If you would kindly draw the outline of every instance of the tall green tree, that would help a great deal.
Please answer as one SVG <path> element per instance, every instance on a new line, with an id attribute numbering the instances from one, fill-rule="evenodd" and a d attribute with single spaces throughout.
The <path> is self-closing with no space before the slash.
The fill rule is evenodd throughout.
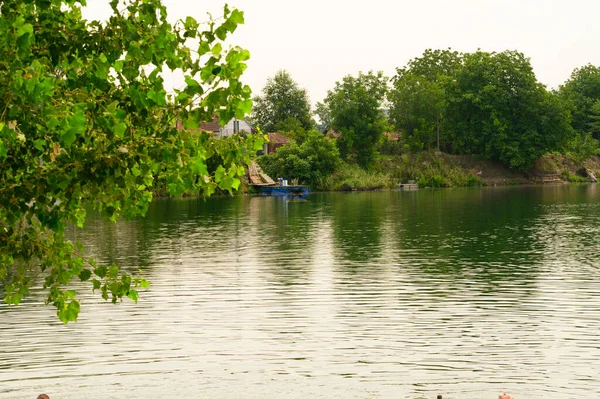
<path id="1" fill-rule="evenodd" d="M 436 82 L 443 80 L 447 77 L 454 77 L 462 65 L 462 60 L 463 54 L 449 49 L 438 49 L 434 50 L 430 49 L 425 50 L 422 56 L 410 60 L 407 65 L 403 70 L 412 74 L 425 77 L 428 81 Z"/>
<path id="2" fill-rule="evenodd" d="M 440 83 L 428 80 L 426 77 L 409 73 L 400 73 L 393 78 L 393 87 L 388 94 L 390 105 L 389 117 L 396 129 L 402 131 L 402 137 L 414 152 L 425 148 L 430 149 L 434 146 L 439 149 L 441 129 L 445 107 L 445 95 L 443 87 Z"/>
<path id="3" fill-rule="evenodd" d="M 311 107 L 306 90 L 299 87 L 288 72 L 284 70 L 280 70 L 272 77 L 268 78 L 267 82 L 262 91 L 262 95 L 254 97 L 254 104 L 251 117 L 251 121 L 258 126 L 264 131 L 271 132 L 285 129 L 294 123 L 290 119 L 295 119 L 304 130 L 310 130 L 313 126 L 313 122 L 311 116 Z"/>
<path id="4" fill-rule="evenodd" d="M 445 50 L 433 50 L 427 49 L 423 55 L 410 61 L 406 67 L 396 69 L 396 74 L 392 79 L 392 88 L 388 94 L 390 105 L 389 117 L 396 129 L 401 131 L 404 140 L 414 152 L 426 148 L 431 149 L 434 145 L 440 150 L 440 139 L 442 132 L 445 108 L 445 85 L 447 81 L 453 79 L 461 65 L 462 55 L 449 49 Z"/>
<path id="5" fill-rule="evenodd" d="M 361 73 L 356 77 L 349 75 L 343 78 L 341 82 L 336 82 L 334 89 L 329 91 L 324 101 L 330 110 L 332 119 L 331 126 L 335 130 L 341 133 L 337 141 L 341 154 L 345 159 L 350 154 L 355 154 L 358 164 L 363 167 L 369 167 L 374 161 L 376 146 L 382 134 L 388 127 L 383 107 L 387 90 L 387 79 L 382 72 L 375 73 L 371 71 L 367 74 Z"/>
<path id="6" fill-rule="evenodd" d="M 559 88 L 559 95 L 564 99 L 570 102 L 572 106 L 572 115 L 573 117 L 572 126 L 580 135 L 589 131 L 589 125 L 592 121 L 593 117 L 592 107 L 600 100 L 600 67 L 589 64 L 588 65 L 575 69 L 568 80 Z M 595 137 L 600 140 L 600 135 Z"/>
<path id="7" fill-rule="evenodd" d="M 532 165 L 535 160 L 548 151 L 558 150 L 573 137 L 568 106 L 557 96 L 549 92 L 536 79 L 529 60 L 521 53 L 514 51 L 491 53 L 478 51 L 464 56 L 464 63 L 453 81 L 449 82 L 446 88 L 447 95 L 446 126 L 452 141 L 453 150 L 460 153 L 479 154 L 487 158 L 496 159 L 518 169 L 526 169 Z"/>
<path id="8" fill-rule="evenodd" d="M 167 19 L 167 10 L 160 0 L 111 0 L 112 16 L 105 22 L 87 21 L 82 18 L 80 7 L 85 0 L 2 0 L 0 6 L 0 274 L 7 304 L 18 304 L 27 293 L 33 276 L 42 276 L 48 295 L 46 300 L 56 306 L 58 317 L 65 322 L 76 319 L 80 309 L 75 290 L 67 289 L 74 278 L 85 281 L 105 299 L 138 298 L 137 288 L 146 284 L 145 280 L 121 272 L 117 266 L 101 264 L 86 256 L 80 244 L 70 242 L 65 236 L 66 224 L 85 225 L 87 204 L 114 221 L 121 216 L 128 218 L 145 213 L 152 198 L 155 178 L 165 179 L 170 194 L 178 195 L 188 188 L 209 195 L 217 189 L 232 190 L 237 187 L 250 153 L 261 145 L 260 140 L 249 138 L 216 143 L 209 135 L 192 132 L 202 121 L 211 120 L 214 113 L 224 120 L 242 118 L 251 109 L 250 88 L 239 81 L 250 53 L 237 47 L 224 50 L 224 40 L 245 20 L 242 12 L 225 6 L 222 20 L 203 26 L 191 16 L 172 25 Z M 166 70 L 184 71 L 186 87 L 168 96 L 161 75 Z M 207 162 L 216 155 L 224 161 L 213 174 L 207 171 Z M 176 129 L 176 121 L 182 122 L 186 129 Z"/>

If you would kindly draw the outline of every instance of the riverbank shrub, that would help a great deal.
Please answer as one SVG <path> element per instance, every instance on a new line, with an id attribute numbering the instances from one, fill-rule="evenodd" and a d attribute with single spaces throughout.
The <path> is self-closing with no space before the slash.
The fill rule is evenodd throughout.
<path id="1" fill-rule="evenodd" d="M 375 170 L 385 173 L 391 178 L 398 182 L 404 183 L 413 180 L 423 187 L 454 187 L 477 186 L 485 185 L 485 181 L 472 172 L 456 164 L 451 159 L 435 156 L 433 153 L 425 152 L 414 154 L 404 154 L 398 157 L 388 156 L 384 157 L 380 157 L 375 167 Z"/>
<path id="2" fill-rule="evenodd" d="M 388 174 L 380 171 L 368 171 L 355 164 L 342 163 L 336 171 L 325 179 L 321 185 L 315 188 L 322 191 L 368 191 L 384 189 L 393 187 L 393 183 Z"/>
<path id="3" fill-rule="evenodd" d="M 257 161 L 263 169 L 265 173 L 273 178 L 279 177 L 283 177 L 288 180 L 297 179 L 302 183 L 314 186 L 320 186 L 327 177 L 333 173 L 341 161 L 339 151 L 334 140 L 325 137 L 316 131 L 309 131 L 301 145 L 293 141 L 279 148 L 276 153 L 260 157 Z"/>
<path id="4" fill-rule="evenodd" d="M 417 178 L 417 182 L 420 187 L 432 187 L 436 188 L 449 187 L 466 187 L 481 186 L 485 185 L 485 182 L 472 173 L 467 173 L 457 168 L 440 169 L 434 168 L 422 170 Z"/>
<path id="5" fill-rule="evenodd" d="M 576 173 L 572 173 L 568 170 L 566 169 L 561 172 L 561 178 L 566 181 L 573 183 L 579 183 L 590 182 L 589 178 L 587 176 L 583 176 Z"/>
<path id="6" fill-rule="evenodd" d="M 383 135 L 383 136 L 377 148 L 377 152 L 381 155 L 401 155 L 404 151 L 404 146 L 402 140 L 391 140 L 387 135 Z"/>

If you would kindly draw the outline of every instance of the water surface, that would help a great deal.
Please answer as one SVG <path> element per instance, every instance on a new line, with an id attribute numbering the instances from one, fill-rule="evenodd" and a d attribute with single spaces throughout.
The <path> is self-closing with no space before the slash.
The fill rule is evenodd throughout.
<path id="1" fill-rule="evenodd" d="M 35 281 L 31 296 L 17 309 L 0 305 L 0 399 L 34 398 L 43 391 L 54 398 L 433 398 L 440 392 L 447 398 L 475 399 L 494 398 L 503 390 L 518 398 L 600 398 L 600 189 L 595 185 L 561 186 L 312 194 L 307 202 L 287 202 L 279 198 L 246 197 L 155 201 L 146 219 L 111 224 L 91 215 L 86 229 L 72 232 L 99 261 L 117 263 L 131 271 L 140 270 L 153 284 L 136 305 L 129 300 L 113 307 L 83 288 L 81 296 L 83 310 L 79 322 L 64 326 L 56 318 L 52 307 L 43 306 L 42 277 Z"/>

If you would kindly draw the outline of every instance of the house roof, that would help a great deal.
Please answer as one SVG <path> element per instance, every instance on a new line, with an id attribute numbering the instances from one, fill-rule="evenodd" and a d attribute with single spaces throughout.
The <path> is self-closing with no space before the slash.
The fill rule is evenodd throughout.
<path id="1" fill-rule="evenodd" d="M 269 144 L 284 144 L 288 143 L 291 139 L 290 138 L 279 133 L 268 133 L 267 135 L 269 140 Z"/>
<path id="2" fill-rule="evenodd" d="M 219 119 L 215 116 L 212 121 L 206 122 L 201 123 L 198 129 L 196 130 L 200 131 L 204 131 L 213 132 L 217 133 L 220 132 L 221 127 L 219 123 Z M 178 130 L 182 130 L 183 128 L 183 124 L 181 121 L 177 121 L 176 126 Z"/>
<path id="3" fill-rule="evenodd" d="M 218 117 L 215 116 L 212 121 L 208 122 L 204 122 L 199 126 L 199 130 L 207 131 L 212 132 L 220 132 L 221 128 Z"/>

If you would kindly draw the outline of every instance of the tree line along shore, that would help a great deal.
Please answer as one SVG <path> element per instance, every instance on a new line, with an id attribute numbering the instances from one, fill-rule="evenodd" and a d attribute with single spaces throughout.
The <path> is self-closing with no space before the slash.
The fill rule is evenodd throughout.
<path id="1" fill-rule="evenodd" d="M 569 79 L 557 89 L 550 90 L 537 80 L 529 59 L 518 51 L 460 53 L 449 49 L 427 51 L 398 69 L 390 79 L 381 72 L 362 73 L 339 80 L 312 112 L 307 92 L 296 83 L 287 71 L 281 70 L 268 79 L 260 95 L 255 96 L 250 122 L 265 132 L 277 132 L 291 139 L 275 153 L 259 157 L 258 161 L 268 175 L 293 177 L 317 190 L 370 190 L 390 187 L 411 179 L 423 186 L 438 187 L 532 183 L 537 181 L 590 182 L 599 173 L 600 105 L 600 67 L 588 65 L 575 69 Z"/>

